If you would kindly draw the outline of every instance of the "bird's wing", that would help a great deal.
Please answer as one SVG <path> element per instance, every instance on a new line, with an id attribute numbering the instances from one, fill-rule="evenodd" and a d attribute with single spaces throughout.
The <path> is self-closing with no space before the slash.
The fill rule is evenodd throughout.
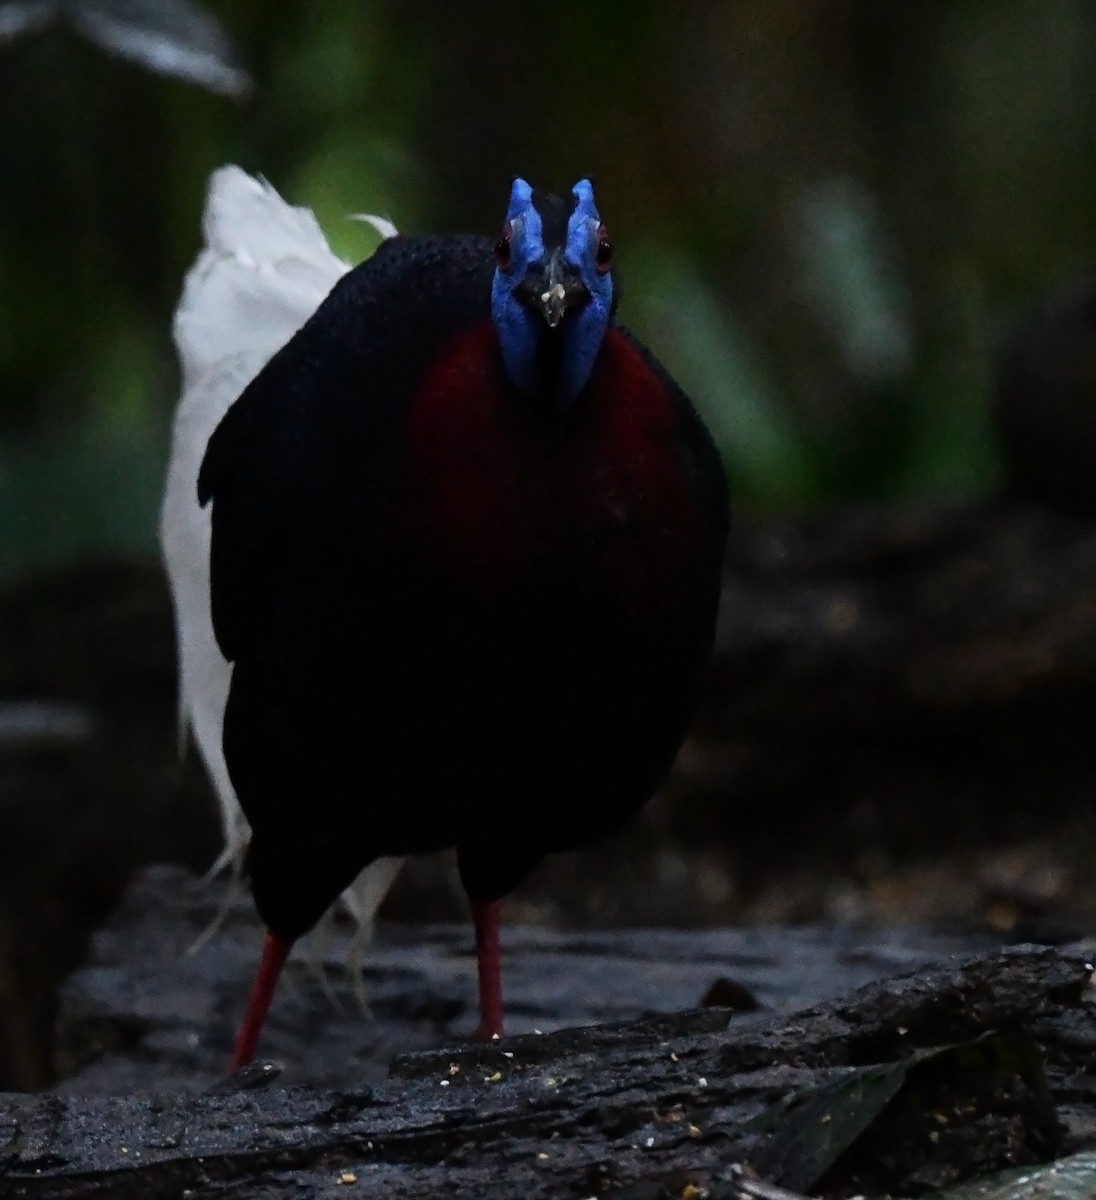
<path id="1" fill-rule="evenodd" d="M 309 318 L 350 265 L 334 255 L 310 210 L 288 205 L 268 183 L 228 165 L 210 176 L 203 225 L 204 245 L 186 279 L 172 328 L 182 371 L 182 395 L 175 415 L 160 527 L 161 542 L 173 601 L 178 649 L 180 734 L 190 727 L 211 776 L 221 808 L 226 842 L 225 859 L 238 859 L 249 834 L 227 773 L 221 743 L 222 723 L 232 670 L 215 643 L 210 608 L 210 512 L 198 504 L 196 481 L 209 438 L 232 403 L 276 351 Z M 347 906 L 366 924 L 386 891 L 375 886 L 370 868 L 355 885 Z M 396 232 L 389 223 L 367 217 L 385 238 Z"/>
<path id="2" fill-rule="evenodd" d="M 350 628 L 368 639 L 399 613 L 418 558 L 398 549 L 392 532 L 407 519 L 403 458 L 408 406 L 424 381 L 460 337 L 487 323 L 493 260 L 490 239 L 465 236 L 388 239 L 374 255 L 339 280 L 318 310 L 253 379 L 212 434 L 198 474 L 198 500 L 212 503 L 211 589 L 213 626 L 221 652 L 233 662 L 262 658 L 273 679 L 290 664 L 273 669 L 273 646 L 300 658 L 323 654 L 318 640 L 342 628 L 335 616 L 336 606 Z M 368 576 L 349 566 L 369 562 Z M 327 647 L 346 662 L 344 648 Z"/>

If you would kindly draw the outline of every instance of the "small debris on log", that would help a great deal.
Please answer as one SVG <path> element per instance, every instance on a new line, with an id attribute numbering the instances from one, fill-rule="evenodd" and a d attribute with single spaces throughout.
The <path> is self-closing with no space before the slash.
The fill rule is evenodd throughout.
<path id="1" fill-rule="evenodd" d="M 94 938 L 91 963 L 71 977 L 63 991 L 57 1035 L 60 1090 L 105 1093 L 207 1087 L 220 1077 L 231 1054 L 231 1041 L 263 931 L 245 890 L 226 901 L 224 882 L 198 879 L 179 868 L 156 867 L 135 881 L 109 924 Z M 665 1013 L 700 1006 L 716 981 L 732 979 L 761 1012 L 803 1008 L 881 978 L 956 954 L 1000 946 L 999 937 L 901 928 L 873 932 L 853 927 L 682 931 L 648 930 L 564 932 L 514 924 L 504 939 L 504 968 L 511 1033 L 552 1032 L 560 1028 L 648 1019 L 653 1033 Z M 383 925 L 366 953 L 360 978 L 353 978 L 350 926 L 330 926 L 290 962 L 285 993 L 277 998 L 259 1053 L 282 1063 L 281 1082 L 342 1086 L 383 1080 L 396 1053 L 465 1043 L 475 1027 L 475 974 L 470 923 L 452 926 Z M 734 1003 L 740 1022 L 757 1018 Z M 715 1029 L 727 1015 L 715 1008 Z M 362 991 L 370 1013 L 362 1014 Z"/>
<path id="2" fill-rule="evenodd" d="M 1091 967 L 1082 956 L 1048 948 L 1017 948 L 907 973 L 795 1013 L 746 1018 L 709 1008 L 611 1026 L 566 1030 L 402 1058 L 385 1084 L 341 1090 L 282 1087 L 154 1096 L 5 1096 L 0 1104 L 0 1184 L 10 1196 L 135 1197 L 207 1189 L 240 1198 L 292 1191 L 327 1195 L 345 1173 L 355 1176 L 355 1195 L 398 1199 L 426 1195 L 522 1197 L 526 1200 L 612 1191 L 627 1197 L 741 1196 L 744 1163 L 770 1184 L 829 1197 L 923 1192 L 934 1180 L 916 1175 L 933 1153 L 934 1113 L 972 1129 L 971 1137 L 940 1139 L 951 1179 L 1096 1148 L 1096 1105 L 1075 1080 L 1092 1059 Z M 915 1169 L 871 1143 L 879 1114 L 902 1118 L 890 1103 L 909 1086 L 911 1117 L 925 1133 Z M 989 1063 L 999 1091 L 980 1105 L 943 1102 L 965 1080 L 986 1084 Z M 767 1151 L 790 1127 L 800 1147 L 822 1138 L 826 1150 L 769 1160 Z M 853 1096 L 860 1115 L 837 1138 L 830 1132 Z M 888 1092 L 865 1107 L 865 1087 L 886 1079 Z M 1017 1079 L 1038 1099 L 1031 1103 L 999 1103 L 1017 1095 Z"/>

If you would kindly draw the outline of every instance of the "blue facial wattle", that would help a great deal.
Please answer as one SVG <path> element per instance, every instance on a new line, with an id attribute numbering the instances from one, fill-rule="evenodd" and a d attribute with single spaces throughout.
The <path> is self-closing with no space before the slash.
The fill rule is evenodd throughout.
<path id="1" fill-rule="evenodd" d="M 570 203 L 535 191 L 520 177 L 513 182 L 505 229 L 496 247 L 497 265 L 492 286 L 492 313 L 507 374 L 518 389 L 531 398 L 546 397 L 563 408 L 576 399 L 588 382 L 612 316 L 613 286 L 609 260 L 611 249 L 596 207 L 592 185 L 588 179 L 579 180 L 570 193 Z"/>

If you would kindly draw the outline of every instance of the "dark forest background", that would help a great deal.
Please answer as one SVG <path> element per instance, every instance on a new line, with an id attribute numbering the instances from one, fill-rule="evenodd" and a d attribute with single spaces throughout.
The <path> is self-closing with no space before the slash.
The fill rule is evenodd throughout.
<path id="1" fill-rule="evenodd" d="M 1096 257 L 1096 9 L 1086 0 L 931 0 L 880 5 L 872 0 L 739 0 L 735 4 L 559 3 L 554 6 L 283 3 L 231 0 L 203 8 L 176 0 L 0 3 L 0 581 L 103 551 L 150 558 L 177 376 L 168 328 L 182 277 L 197 248 L 204 179 L 227 160 L 264 174 L 293 202 L 314 206 L 338 251 L 353 259 L 369 253 L 372 235 L 345 215 L 378 210 L 407 230 L 496 229 L 513 172 L 559 188 L 590 171 L 615 238 L 625 283 L 623 315 L 673 368 L 714 426 L 745 509 L 790 512 L 841 499 L 978 496 L 992 487 L 999 466 L 986 414 L 993 346 L 1004 328 L 1048 294 L 1075 284 Z"/>
<path id="2" fill-rule="evenodd" d="M 652 346 L 704 412 L 726 460 L 737 505 L 712 683 L 671 780 L 643 816 L 605 845 L 548 863 L 507 905 L 515 919 L 590 926 L 957 919 L 1011 932 L 1061 919 L 1071 936 L 1096 913 L 1092 737 L 1096 683 L 1096 510 L 1096 298 L 1029 332 L 1033 368 L 1016 404 L 1012 456 L 1033 445 L 1036 497 L 1083 501 L 1081 518 L 1001 496 L 1008 469 L 993 417 L 1002 338 L 1051 299 L 1087 295 L 1096 262 L 1096 6 L 1089 0 L 800 0 L 442 5 L 375 0 L 0 0 L 0 1087 L 41 1088 L 62 1073 L 53 1039 L 58 992 L 142 865 L 171 860 L 203 871 L 220 847 L 215 807 L 194 756 L 178 765 L 171 617 L 156 544 L 157 513 L 179 380 L 169 328 L 183 278 L 198 249 L 206 177 L 226 161 L 266 176 L 289 201 L 314 208 L 337 253 L 353 261 L 371 252 L 376 236 L 349 214 L 379 212 L 407 231 L 498 230 L 513 173 L 559 190 L 592 173 L 625 285 L 620 315 Z M 448 859 L 409 865 L 384 915 L 464 920 L 464 901 Z"/>

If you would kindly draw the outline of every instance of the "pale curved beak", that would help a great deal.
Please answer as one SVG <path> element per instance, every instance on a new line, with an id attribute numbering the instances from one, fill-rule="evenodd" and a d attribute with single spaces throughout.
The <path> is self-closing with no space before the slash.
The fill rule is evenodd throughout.
<path id="1" fill-rule="evenodd" d="M 589 293 L 575 269 L 565 262 L 560 251 L 556 250 L 552 254 L 546 267 L 538 265 L 531 267 L 520 287 L 524 301 L 542 316 L 550 328 L 554 329 L 559 325 L 567 311 L 582 304 L 588 299 Z"/>

